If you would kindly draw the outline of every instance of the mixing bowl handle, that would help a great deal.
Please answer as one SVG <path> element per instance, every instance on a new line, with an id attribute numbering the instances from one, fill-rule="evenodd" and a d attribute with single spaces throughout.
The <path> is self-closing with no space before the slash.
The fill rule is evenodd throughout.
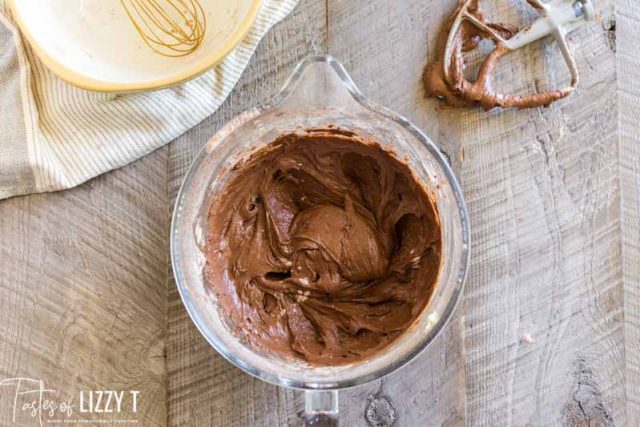
<path id="1" fill-rule="evenodd" d="M 305 391 L 305 408 L 303 418 L 303 426 L 324 427 L 338 427 L 338 391 Z"/>

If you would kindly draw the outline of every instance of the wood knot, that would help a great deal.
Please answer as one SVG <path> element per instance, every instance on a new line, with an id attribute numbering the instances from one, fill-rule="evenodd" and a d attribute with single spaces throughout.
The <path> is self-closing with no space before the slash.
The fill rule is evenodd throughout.
<path id="1" fill-rule="evenodd" d="M 614 16 L 602 21 L 602 27 L 604 31 L 609 49 L 615 53 L 616 51 L 616 20 Z"/>
<path id="2" fill-rule="evenodd" d="M 396 412 L 394 408 L 388 400 L 381 396 L 377 396 L 371 399 L 365 411 L 365 417 L 369 425 L 373 427 L 388 427 L 393 425 L 396 420 Z"/>
<path id="3" fill-rule="evenodd" d="M 615 424 L 611 415 L 610 411 L 605 404 L 598 381 L 591 368 L 587 360 L 583 357 L 578 357 L 575 363 L 573 375 L 575 380 L 575 383 L 572 396 L 565 406 L 562 412 L 563 425 L 568 426 L 592 426 L 613 427 Z"/>

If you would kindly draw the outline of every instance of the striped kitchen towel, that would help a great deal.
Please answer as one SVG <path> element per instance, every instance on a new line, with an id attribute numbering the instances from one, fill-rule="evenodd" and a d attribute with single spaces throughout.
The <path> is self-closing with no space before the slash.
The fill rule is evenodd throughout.
<path id="1" fill-rule="evenodd" d="M 0 132 L 0 199 L 23 194 L 58 190 L 73 187 L 104 172 L 120 167 L 166 144 L 213 113 L 222 103 L 240 78 L 259 42 L 269 29 L 292 11 L 298 0 L 264 0 L 254 25 L 241 43 L 216 67 L 198 78 L 177 87 L 153 92 L 119 95 L 90 92 L 72 86 L 59 79 L 43 66 L 16 29 L 4 0 L 0 0 Z"/>

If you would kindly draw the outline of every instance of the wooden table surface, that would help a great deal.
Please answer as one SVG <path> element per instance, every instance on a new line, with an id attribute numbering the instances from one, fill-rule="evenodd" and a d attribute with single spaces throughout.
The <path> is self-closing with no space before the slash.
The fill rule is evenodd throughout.
<path id="1" fill-rule="evenodd" d="M 420 79 L 423 66 L 433 55 L 437 33 L 456 0 L 301 0 L 295 12 L 267 35 L 235 90 L 219 111 L 171 144 L 128 166 L 106 174 L 69 191 L 8 199 L 0 204 L 0 378 L 37 377 L 63 395 L 91 389 L 140 390 L 139 412 L 124 415 L 144 425 L 217 426 L 259 426 L 296 425 L 303 402 L 301 394 L 263 383 L 225 362 L 202 338 L 188 318 L 175 287 L 168 255 L 169 220 L 179 184 L 195 154 L 213 133 L 235 115 L 272 97 L 299 60 L 311 52 L 329 53 L 343 62 L 362 91 L 370 98 L 406 116 L 425 131 L 448 154 L 466 195 L 471 223 L 472 259 L 462 303 L 443 333 L 414 362 L 384 379 L 339 393 L 342 425 L 450 426 L 555 425 L 640 426 L 640 129 L 637 103 L 640 99 L 640 14 L 633 0 L 596 0 L 601 19 L 575 32 L 571 39 L 582 75 L 578 93 L 545 109 L 494 111 L 443 108 L 437 101 L 425 98 Z M 497 77 L 498 87 L 507 90 L 533 90 L 564 82 L 564 70 L 551 45 L 528 48 L 505 59 Z M 495 13 L 514 18 L 519 0 L 489 1 Z M 0 396 L 0 425 L 9 425 L 11 401 Z"/>

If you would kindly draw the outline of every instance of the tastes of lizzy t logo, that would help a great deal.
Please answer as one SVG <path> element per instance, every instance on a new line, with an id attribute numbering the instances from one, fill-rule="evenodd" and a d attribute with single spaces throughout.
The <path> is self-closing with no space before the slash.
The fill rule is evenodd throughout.
<path id="1" fill-rule="evenodd" d="M 139 391 L 133 390 L 126 391 L 110 390 L 81 390 L 74 396 L 70 396 L 60 399 L 56 390 L 47 388 L 43 380 L 27 378 L 10 378 L 0 381 L 0 422 L 7 421 L 14 423 L 26 421 L 30 419 L 37 424 L 87 424 L 87 421 L 123 424 L 135 424 L 139 420 L 120 418 L 119 414 L 137 414 Z M 5 418 L 8 414 L 10 419 Z"/>

